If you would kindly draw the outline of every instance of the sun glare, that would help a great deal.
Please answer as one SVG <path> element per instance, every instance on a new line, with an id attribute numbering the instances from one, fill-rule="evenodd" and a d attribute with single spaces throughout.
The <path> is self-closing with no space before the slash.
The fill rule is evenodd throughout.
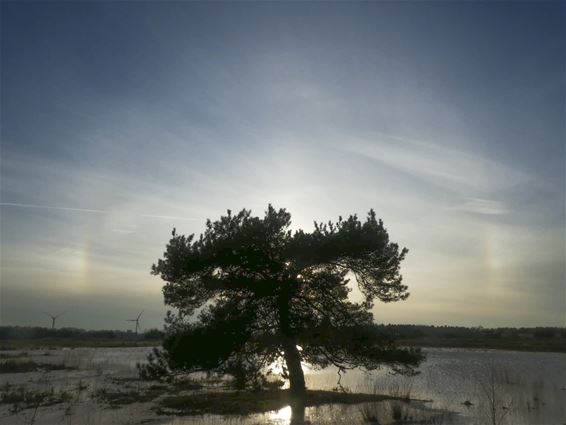
<path id="1" fill-rule="evenodd" d="M 278 424 L 285 425 L 290 423 L 292 412 L 291 406 L 287 406 L 277 411 L 274 411 L 270 416 L 270 420 Z"/>

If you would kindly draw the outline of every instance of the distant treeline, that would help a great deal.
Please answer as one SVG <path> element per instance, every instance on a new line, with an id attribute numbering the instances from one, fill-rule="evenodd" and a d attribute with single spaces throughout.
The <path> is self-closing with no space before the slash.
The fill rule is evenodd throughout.
<path id="1" fill-rule="evenodd" d="M 534 339 L 555 338 L 566 339 L 566 328 L 561 327 L 505 328 L 462 327 L 450 326 L 416 325 L 375 325 L 380 331 L 396 339 L 403 339 L 414 340 L 431 338 L 436 339 Z M 0 326 L 0 340 L 37 339 L 43 338 L 72 339 L 104 339 L 127 340 L 137 339 L 156 340 L 163 338 L 164 332 L 157 329 L 151 329 L 137 334 L 130 330 L 126 331 L 114 330 L 87 330 L 76 328 L 66 328 L 54 329 L 43 327 Z"/>
<path id="2" fill-rule="evenodd" d="M 523 339 L 566 338 L 566 327 L 543 327 L 521 328 L 496 328 L 441 326 L 423 325 L 390 325 L 377 325 L 383 332 L 397 339 L 411 339 L 411 340 L 428 338 L 443 339 Z"/>
<path id="3" fill-rule="evenodd" d="M 42 327 L 4 326 L 0 326 L 0 340 L 14 340 L 51 338 L 60 339 L 78 339 L 131 340 L 138 339 L 155 340 L 160 339 L 164 336 L 164 332 L 157 329 L 152 329 L 137 334 L 130 330 L 126 331 L 114 330 L 87 330 L 76 328 L 64 328 L 54 329 Z"/>

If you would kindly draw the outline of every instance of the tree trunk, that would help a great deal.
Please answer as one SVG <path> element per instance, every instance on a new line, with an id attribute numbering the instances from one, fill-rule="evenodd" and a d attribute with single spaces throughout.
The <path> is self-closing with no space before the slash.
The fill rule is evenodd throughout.
<path id="1" fill-rule="evenodd" d="M 306 391 L 304 375 L 301 364 L 301 356 L 294 340 L 290 339 L 289 338 L 284 348 L 284 356 L 288 371 L 290 384 L 290 390 L 293 395 L 303 395 Z"/>
<path id="2" fill-rule="evenodd" d="M 290 292 L 284 290 L 279 294 L 278 301 L 279 323 L 281 335 L 283 339 L 282 344 L 284 352 L 284 357 L 289 375 L 290 387 L 290 391 L 292 395 L 302 397 L 305 393 L 306 389 L 305 384 L 304 375 L 301 364 L 301 356 L 296 344 L 296 340 L 293 334 L 290 322 Z"/>

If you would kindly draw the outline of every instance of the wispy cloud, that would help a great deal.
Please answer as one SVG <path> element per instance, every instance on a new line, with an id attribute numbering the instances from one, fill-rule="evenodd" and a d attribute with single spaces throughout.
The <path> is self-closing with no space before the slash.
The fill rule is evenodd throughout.
<path id="1" fill-rule="evenodd" d="M 492 159 L 483 157 L 478 154 L 454 149 L 418 140 L 381 133 L 375 133 L 371 139 L 354 139 L 342 147 L 345 151 L 361 155 L 378 161 L 404 172 L 437 185 L 465 194 L 505 189 L 522 184 L 532 179 L 527 173 Z"/>
<path id="2" fill-rule="evenodd" d="M 140 217 L 152 218 L 168 220 L 176 220 L 195 221 L 203 221 L 203 219 L 187 217 L 177 216 L 164 215 L 146 214 L 135 214 Z"/>
<path id="3" fill-rule="evenodd" d="M 500 215 L 504 214 L 508 212 L 508 210 L 503 203 L 498 201 L 486 199 L 474 198 L 469 198 L 459 205 L 455 206 L 449 209 L 454 210 L 468 212 L 477 214 L 492 215 Z"/>

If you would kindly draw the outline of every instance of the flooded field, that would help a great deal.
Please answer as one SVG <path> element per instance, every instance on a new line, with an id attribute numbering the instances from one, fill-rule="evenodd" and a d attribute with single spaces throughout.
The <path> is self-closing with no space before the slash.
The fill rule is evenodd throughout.
<path id="1" fill-rule="evenodd" d="M 353 391 L 369 391 L 422 400 L 428 408 L 438 411 L 457 413 L 457 415 L 444 415 L 442 423 L 457 423 L 490 424 L 494 422 L 492 416 L 495 409 L 495 423 L 524 424 L 566 424 L 566 354 L 556 353 L 538 353 L 449 349 L 427 349 L 427 359 L 420 368 L 420 374 L 414 377 L 391 376 L 387 371 L 377 371 L 368 376 L 358 372 L 348 373 L 341 382 Z M 309 375 L 309 385 L 328 389 L 333 385 L 331 372 L 324 371 Z"/>
<path id="2" fill-rule="evenodd" d="M 420 369 L 421 373 L 413 377 L 394 376 L 383 370 L 367 374 L 355 371 L 343 375 L 341 382 L 344 391 L 387 395 L 398 399 L 358 404 L 332 404 L 293 410 L 290 406 L 264 413 L 244 416 L 229 415 L 169 416 L 156 413 L 157 398 L 150 397 L 159 386 L 154 383 L 138 381 L 135 363 L 144 361 L 151 348 L 79 348 L 75 349 L 12 351 L 0 351 L 0 366 L 4 364 L 0 378 L 0 424 L 130 424 L 149 423 L 175 425 L 212 424 L 289 424 L 292 419 L 300 418 L 313 424 L 506 424 L 514 425 L 530 424 L 566 424 L 566 354 L 450 349 L 426 349 L 427 359 Z M 308 389 L 333 389 L 337 387 L 338 376 L 334 370 L 306 370 Z M 19 370 L 10 370 L 9 365 L 19 363 Z"/>

